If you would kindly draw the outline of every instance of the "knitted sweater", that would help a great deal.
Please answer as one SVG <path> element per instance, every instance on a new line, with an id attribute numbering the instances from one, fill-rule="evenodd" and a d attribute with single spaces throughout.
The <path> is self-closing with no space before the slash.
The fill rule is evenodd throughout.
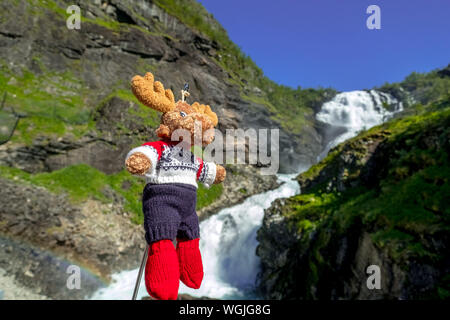
<path id="1" fill-rule="evenodd" d="M 145 175 L 147 183 L 161 184 L 172 183 L 182 183 L 192 185 L 198 188 L 197 180 L 203 183 L 206 187 L 210 187 L 214 181 L 216 176 L 216 165 L 211 162 L 203 162 L 202 158 L 195 157 L 189 150 L 184 150 L 175 143 L 160 141 L 149 142 L 133 149 L 129 152 L 126 158 L 130 157 L 133 153 L 140 152 L 147 156 L 151 162 L 151 168 Z"/>

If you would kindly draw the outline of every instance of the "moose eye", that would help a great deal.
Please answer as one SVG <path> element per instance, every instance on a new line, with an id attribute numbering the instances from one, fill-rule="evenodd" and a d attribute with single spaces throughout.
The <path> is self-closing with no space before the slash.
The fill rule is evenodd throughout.
<path id="1" fill-rule="evenodd" d="M 187 116 L 186 115 L 186 113 L 182 111 L 180 111 L 180 115 L 183 117 Z"/>

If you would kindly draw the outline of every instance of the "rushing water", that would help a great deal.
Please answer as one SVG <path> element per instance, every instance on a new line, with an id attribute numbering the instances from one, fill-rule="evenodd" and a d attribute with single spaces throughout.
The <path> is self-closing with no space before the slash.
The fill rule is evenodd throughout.
<path id="1" fill-rule="evenodd" d="M 278 175 L 279 181 L 284 183 L 274 190 L 255 195 L 248 198 L 242 203 L 222 210 L 200 224 L 200 244 L 205 275 L 200 289 L 194 290 L 180 284 L 180 293 L 188 293 L 194 296 L 206 296 L 214 298 L 232 299 L 237 298 L 252 298 L 252 291 L 259 268 L 259 260 L 255 253 L 257 244 L 256 235 L 257 230 L 261 224 L 264 212 L 276 198 L 289 197 L 298 193 L 299 189 L 298 183 L 291 179 L 296 175 Z M 130 299 L 133 291 L 138 269 L 128 271 L 124 271 L 114 275 L 112 284 L 108 287 L 100 290 L 94 294 L 93 299 Z M 138 297 L 147 296 L 144 281 L 142 281 Z"/>
<path id="2" fill-rule="evenodd" d="M 330 149 L 346 140 L 355 136 L 362 130 L 366 130 L 391 118 L 397 112 L 402 111 L 402 103 L 398 101 L 390 95 L 379 91 L 372 90 L 370 91 L 355 91 L 345 92 L 338 94 L 330 101 L 323 105 L 320 112 L 316 115 L 316 119 L 333 127 L 339 127 L 343 129 L 340 134 L 332 138 L 322 152 L 318 157 L 319 161 L 326 155 Z"/>
<path id="3" fill-rule="evenodd" d="M 259 270 L 259 258 L 254 254 L 257 246 L 256 233 L 262 222 L 264 211 L 277 198 L 289 197 L 300 192 L 298 183 L 292 179 L 296 174 L 292 175 L 278 175 L 278 180 L 284 184 L 276 189 L 249 197 L 242 203 L 222 210 L 200 224 L 201 236 L 200 244 L 202 255 L 205 275 L 200 289 L 194 290 L 180 284 L 180 293 L 187 293 L 198 297 L 205 296 L 224 299 L 246 299 L 259 298 L 252 294 L 257 274 Z M 360 131 L 379 124 L 393 116 L 394 113 L 401 110 L 401 104 L 389 95 L 373 91 L 356 91 L 340 93 L 332 100 L 324 104 L 321 110 L 317 115 L 317 119 L 331 126 L 343 128 L 342 133 L 332 138 L 318 159 L 323 158 L 331 148 L 344 141 L 354 136 Z M 92 299 L 131 299 L 138 271 L 136 269 L 115 274 L 111 285 L 98 291 L 93 295 Z M 143 280 L 139 292 L 138 298 L 148 295 Z M 393 111 L 387 111 L 385 105 L 394 105 Z"/>

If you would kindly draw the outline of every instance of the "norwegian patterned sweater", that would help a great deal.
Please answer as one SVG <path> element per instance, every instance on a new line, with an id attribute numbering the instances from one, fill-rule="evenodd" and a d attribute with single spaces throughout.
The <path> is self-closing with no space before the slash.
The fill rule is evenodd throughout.
<path id="1" fill-rule="evenodd" d="M 160 141 L 148 142 L 131 150 L 126 157 L 127 160 L 133 153 L 140 152 L 147 156 L 151 162 L 151 168 L 145 175 L 147 183 L 163 184 L 170 183 L 180 183 L 192 185 L 198 187 L 196 180 L 202 182 L 208 189 L 213 183 L 216 176 L 216 165 L 211 162 L 205 162 L 200 158 L 196 157 L 189 151 L 182 148 L 175 143 Z"/>

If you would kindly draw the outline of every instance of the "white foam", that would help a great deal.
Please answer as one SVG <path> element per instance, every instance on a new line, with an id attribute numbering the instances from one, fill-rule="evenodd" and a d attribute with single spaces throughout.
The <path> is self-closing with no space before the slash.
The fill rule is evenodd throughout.
<path id="1" fill-rule="evenodd" d="M 197 297 L 204 296 L 215 298 L 248 298 L 250 293 L 254 286 L 259 267 L 259 259 L 255 253 L 257 244 L 256 233 L 262 222 L 264 211 L 276 198 L 289 197 L 298 193 L 299 189 L 298 183 L 291 179 L 296 175 L 279 175 L 279 181 L 285 183 L 277 189 L 249 197 L 241 204 L 222 210 L 200 224 L 201 235 L 200 245 L 205 275 L 200 289 L 196 290 L 188 288 L 181 283 L 179 293 L 187 293 Z M 114 274 L 112 284 L 98 291 L 93 295 L 91 299 L 131 299 L 138 271 L 135 269 Z M 138 298 L 148 295 L 143 280 L 139 291 Z"/>
<path id="2" fill-rule="evenodd" d="M 360 131 L 365 130 L 380 124 L 389 119 L 397 112 L 402 111 L 402 103 L 397 101 L 395 98 L 388 94 L 374 90 L 368 91 L 354 91 L 339 93 L 330 101 L 323 105 L 320 112 L 316 115 L 316 119 L 332 126 L 344 128 L 345 132 L 336 137 L 330 141 L 318 158 L 319 161 L 327 154 L 330 149 L 342 142 L 357 135 Z M 392 111 L 387 110 L 383 104 L 387 106 L 393 106 Z"/>

